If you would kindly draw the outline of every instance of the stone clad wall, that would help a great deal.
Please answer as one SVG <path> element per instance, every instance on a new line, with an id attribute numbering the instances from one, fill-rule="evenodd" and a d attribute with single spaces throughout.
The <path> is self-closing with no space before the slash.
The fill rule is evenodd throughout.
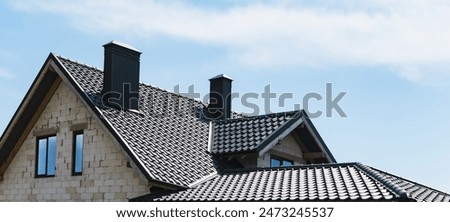
<path id="1" fill-rule="evenodd" d="M 76 95 L 62 81 L 58 88 L 34 126 L 6 171 L 0 184 L 0 201 L 126 201 L 131 198 L 150 193 L 146 181 L 128 159 L 122 150 L 113 143 L 112 139 L 99 125 Z M 37 137 L 53 131 L 57 137 L 57 144 L 56 177 L 35 178 Z M 84 131 L 83 175 L 78 176 L 72 176 L 72 158 L 73 130 L 81 127 Z"/>
<path id="2" fill-rule="evenodd" d="M 275 145 L 270 151 L 266 153 L 262 156 L 257 158 L 257 167 L 270 167 L 270 163 L 271 155 L 273 155 L 290 160 L 294 161 L 294 165 L 300 165 L 306 163 L 303 158 L 303 154 L 301 149 L 300 147 L 291 135 L 287 136 L 281 140 L 280 144 Z"/>

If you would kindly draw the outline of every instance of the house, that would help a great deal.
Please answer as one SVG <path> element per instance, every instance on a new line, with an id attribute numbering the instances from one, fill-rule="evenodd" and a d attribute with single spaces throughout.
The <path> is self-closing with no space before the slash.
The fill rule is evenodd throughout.
<path id="1" fill-rule="evenodd" d="M 46 60 L 26 95 L 0 139 L 0 201 L 274 201 L 450 201 L 450 195 L 423 185 L 359 163 L 338 163 L 304 111 L 296 111 L 253 116 L 244 116 L 232 111 L 230 98 L 232 79 L 225 75 L 219 75 L 210 79 L 210 100 L 209 104 L 139 82 L 140 52 L 132 47 L 113 41 L 105 45 L 104 71 L 51 53 Z"/>

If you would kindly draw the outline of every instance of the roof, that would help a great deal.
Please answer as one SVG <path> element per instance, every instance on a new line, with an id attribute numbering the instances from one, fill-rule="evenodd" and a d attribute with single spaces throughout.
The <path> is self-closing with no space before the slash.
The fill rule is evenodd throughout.
<path id="1" fill-rule="evenodd" d="M 263 148 L 263 141 L 271 141 L 269 137 L 271 136 L 275 136 L 283 131 L 300 119 L 302 114 L 299 110 L 295 112 L 279 113 L 256 116 L 244 118 L 223 120 L 214 122 L 212 129 L 212 137 L 211 152 L 215 154 L 237 153 L 241 152 L 258 151 Z"/>
<path id="2" fill-rule="evenodd" d="M 215 172 L 213 160 L 207 150 L 209 127 L 209 122 L 201 118 L 197 115 L 204 105 L 199 101 L 155 87 L 141 83 L 139 87 L 140 99 L 140 112 L 121 111 L 117 109 L 104 107 L 101 101 L 101 95 L 103 76 L 103 71 L 57 56 L 58 60 L 80 88 L 80 92 L 87 96 L 89 104 L 100 113 L 104 120 L 105 124 L 109 126 L 111 131 L 117 134 L 118 139 L 123 141 L 125 148 L 129 150 L 129 155 L 136 157 L 138 163 L 142 164 L 150 179 L 180 186 L 185 186 Z"/>
<path id="3" fill-rule="evenodd" d="M 298 111 L 275 113 L 256 116 L 238 118 L 216 121 L 212 122 L 209 148 L 212 154 L 221 155 L 244 153 L 256 153 L 260 154 L 266 152 L 287 135 L 292 134 L 305 145 L 302 149 L 303 154 L 319 154 L 314 163 L 336 163 L 335 159 L 304 111 L 298 109 Z"/>
<path id="4" fill-rule="evenodd" d="M 247 170 L 228 170 L 218 174 L 206 181 L 184 191 L 158 196 L 152 195 L 136 200 L 159 201 L 437 201 L 450 202 L 450 195 L 402 178 L 378 170 L 359 163 L 342 163 L 340 164 L 327 164 L 274 168 L 263 168 Z"/>

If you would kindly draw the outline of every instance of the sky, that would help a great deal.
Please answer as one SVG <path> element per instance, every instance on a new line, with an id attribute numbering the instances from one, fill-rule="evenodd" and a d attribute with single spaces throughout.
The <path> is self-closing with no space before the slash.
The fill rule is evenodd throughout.
<path id="1" fill-rule="evenodd" d="M 127 0 L 100 1 L 78 0 L 68 1 L 48 0 L 0 1 L 0 99 L 3 103 L 0 109 L 0 132 L 3 132 L 50 52 L 103 69 L 103 45 L 114 39 L 128 44 L 142 51 L 140 81 L 172 91 L 177 84 L 183 93 L 192 85 L 203 97 L 209 90 L 208 79 L 219 74 L 225 74 L 233 78 L 233 92 L 262 94 L 267 85 L 277 96 L 269 101 L 270 112 L 291 111 L 312 93 L 321 95 L 323 100 L 309 99 L 310 112 L 322 111 L 324 115 L 311 119 L 338 162 L 359 162 L 450 193 L 450 89 L 450 2 L 439 0 L 365 0 L 317 0 L 246 1 L 230 0 L 173 1 Z M 330 101 L 342 93 L 346 94 L 337 102 L 346 117 L 333 110 L 331 116 L 326 114 L 327 83 L 331 83 Z M 249 114 L 253 111 L 238 99 L 233 101 L 233 110 Z M 264 113 L 267 102 L 260 96 L 252 101 L 260 107 L 260 114 Z M 283 104 L 279 104 L 278 99 L 285 92 L 294 96 Z"/>

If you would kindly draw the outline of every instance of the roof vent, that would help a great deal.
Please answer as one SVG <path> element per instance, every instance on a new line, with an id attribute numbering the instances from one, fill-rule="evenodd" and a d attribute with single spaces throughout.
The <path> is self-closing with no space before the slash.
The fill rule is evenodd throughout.
<path id="1" fill-rule="evenodd" d="M 227 119 L 231 117 L 231 95 L 232 79 L 224 74 L 221 74 L 209 79 L 210 83 L 210 95 L 208 108 L 208 112 L 212 118 L 219 119 Z"/>
<path id="2" fill-rule="evenodd" d="M 139 110 L 139 78 L 140 58 L 141 52 L 134 48 L 125 44 L 116 41 L 112 41 L 104 45 L 104 74 L 102 96 L 104 105 L 110 107 L 122 110 Z"/>

